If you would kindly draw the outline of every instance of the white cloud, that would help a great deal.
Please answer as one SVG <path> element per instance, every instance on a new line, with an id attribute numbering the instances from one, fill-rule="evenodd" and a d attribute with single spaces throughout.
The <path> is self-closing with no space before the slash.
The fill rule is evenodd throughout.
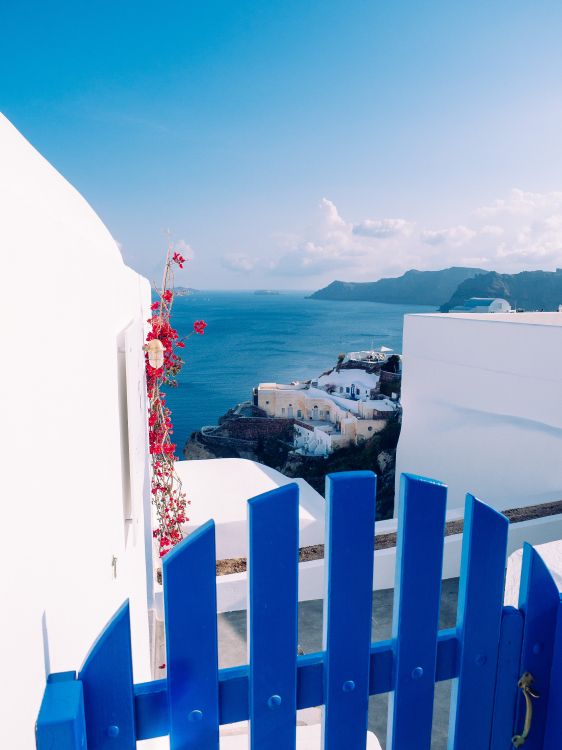
<path id="1" fill-rule="evenodd" d="M 475 236 L 476 232 L 463 225 L 460 225 L 438 230 L 423 230 L 420 234 L 421 242 L 432 245 L 438 245 L 445 244 L 457 246 L 465 244 Z"/>
<path id="2" fill-rule="evenodd" d="M 279 243 L 275 260 L 260 259 L 241 254 L 225 255 L 221 261 L 224 267 L 237 272 L 258 272 L 268 275 L 302 277 L 318 277 L 314 284 L 336 279 L 373 280 L 385 276 L 396 276 L 411 268 L 430 270 L 455 265 L 472 266 L 509 273 L 540 268 L 550 270 L 562 265 L 562 192 L 532 193 L 514 189 L 508 195 L 474 211 L 467 217 L 457 217 L 448 225 L 437 227 L 425 226 L 405 218 L 373 217 L 354 222 L 341 214 L 334 202 L 326 198 L 321 200 L 318 212 L 310 227 L 299 234 L 285 235 Z"/>
<path id="3" fill-rule="evenodd" d="M 353 234 L 360 236 L 382 238 L 384 239 L 398 235 L 408 235 L 413 228 L 414 224 L 403 219 L 389 219 L 366 219 L 353 226 Z"/>
<path id="4" fill-rule="evenodd" d="M 245 254 L 238 253 L 231 253 L 222 256 L 220 260 L 222 266 L 228 270 L 240 273 L 249 272 L 254 270 L 258 263 L 257 259 L 251 257 Z"/>
<path id="5" fill-rule="evenodd" d="M 525 216 L 531 216 L 538 211 L 562 211 L 562 191 L 553 191 L 545 193 L 536 193 L 524 191 L 518 188 L 513 188 L 510 193 L 507 199 L 499 199 L 494 201 L 491 205 L 478 208 L 475 214 L 480 217 L 495 216 L 503 214 Z"/>

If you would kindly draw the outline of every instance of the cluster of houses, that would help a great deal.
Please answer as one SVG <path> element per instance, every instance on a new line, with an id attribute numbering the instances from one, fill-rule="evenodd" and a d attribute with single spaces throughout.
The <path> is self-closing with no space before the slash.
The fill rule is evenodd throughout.
<path id="1" fill-rule="evenodd" d="M 398 389 L 390 397 L 381 392 L 381 381 L 399 382 L 400 373 L 382 369 L 390 351 L 353 352 L 333 369 L 311 381 L 286 384 L 270 383 L 260 383 L 255 392 L 255 403 L 268 417 L 294 420 L 294 448 L 296 452 L 305 455 L 327 456 L 337 448 L 361 443 L 383 429 L 391 418 L 396 418 L 400 412 Z M 400 360 L 394 355 L 398 370 Z"/>

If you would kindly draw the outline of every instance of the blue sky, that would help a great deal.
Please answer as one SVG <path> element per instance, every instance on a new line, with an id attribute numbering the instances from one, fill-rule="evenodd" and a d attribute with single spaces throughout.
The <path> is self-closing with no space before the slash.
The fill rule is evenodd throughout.
<path id="1" fill-rule="evenodd" d="M 316 288 L 336 278 L 361 281 L 400 273 L 408 267 L 435 268 L 459 262 L 507 271 L 562 266 L 562 4 L 558 2 L 365 2 L 322 0 L 238 2 L 11 2 L 0 0 L 0 106 L 5 115 L 88 199 L 117 239 L 128 263 L 151 278 L 160 264 L 164 229 L 169 226 L 181 247 L 188 245 L 192 261 L 179 282 L 202 288 Z"/>

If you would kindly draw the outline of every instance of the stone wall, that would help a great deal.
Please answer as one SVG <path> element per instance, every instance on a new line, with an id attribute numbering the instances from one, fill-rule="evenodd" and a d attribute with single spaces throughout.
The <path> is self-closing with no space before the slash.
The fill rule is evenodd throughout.
<path id="1" fill-rule="evenodd" d="M 293 419 L 258 417 L 242 417 L 223 421 L 220 427 L 221 435 L 233 438 L 247 440 L 257 440 L 267 438 L 283 438 L 287 436 L 292 438 Z"/>

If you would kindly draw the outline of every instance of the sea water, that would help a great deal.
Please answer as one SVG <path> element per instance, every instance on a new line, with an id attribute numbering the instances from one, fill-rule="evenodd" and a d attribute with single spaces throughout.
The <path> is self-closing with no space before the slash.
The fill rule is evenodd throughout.
<path id="1" fill-rule="evenodd" d="M 178 455 L 191 433 L 206 425 L 216 424 L 219 417 L 238 403 L 252 398 L 252 389 L 260 382 L 285 383 L 313 378 L 335 365 L 339 353 L 368 349 L 382 345 L 400 353 L 402 348 L 403 315 L 410 313 L 435 311 L 429 307 L 394 305 L 366 302 L 343 302 L 307 299 L 308 292 L 285 292 L 278 295 L 257 295 L 251 292 L 202 292 L 174 299 L 172 322 L 182 337 L 189 333 L 195 320 L 205 319 L 208 326 L 203 336 L 195 334 L 190 337 L 181 353 L 186 362 L 179 376 L 177 389 L 167 389 Z"/>

